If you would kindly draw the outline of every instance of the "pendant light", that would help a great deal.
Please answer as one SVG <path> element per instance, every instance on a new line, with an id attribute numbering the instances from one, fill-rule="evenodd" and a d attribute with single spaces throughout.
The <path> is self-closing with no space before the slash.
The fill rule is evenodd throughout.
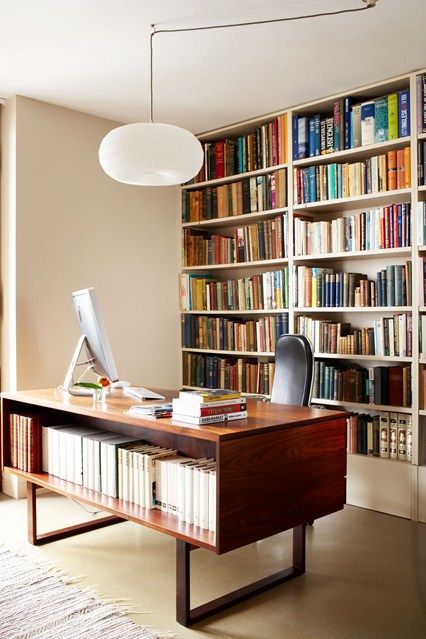
<path id="1" fill-rule="evenodd" d="M 135 123 L 121 126 L 110 131 L 102 140 L 99 150 L 99 161 L 105 172 L 114 179 L 124 183 L 143 186 L 161 186 L 183 184 L 198 174 L 203 162 L 203 150 L 201 144 L 190 131 L 170 124 L 154 122 L 153 117 L 153 36 L 160 33 L 168 33 L 229 28 L 290 21 L 352 13 L 375 7 L 377 0 L 361 0 L 366 5 L 361 8 L 345 9 L 322 13 L 265 20 L 195 27 L 156 30 L 156 25 L 151 25 L 152 29 L 150 36 L 150 121 L 146 123 Z"/>
<path id="2" fill-rule="evenodd" d="M 174 125 L 153 121 L 153 38 L 156 26 L 152 25 L 152 31 L 150 37 L 150 121 L 143 123 L 134 123 L 118 127 L 112 130 L 103 138 L 99 150 L 99 161 L 104 171 L 112 178 L 122 183 L 144 186 L 164 186 L 181 184 L 193 178 L 199 171 L 203 162 L 203 150 L 199 141 L 190 131 Z"/>

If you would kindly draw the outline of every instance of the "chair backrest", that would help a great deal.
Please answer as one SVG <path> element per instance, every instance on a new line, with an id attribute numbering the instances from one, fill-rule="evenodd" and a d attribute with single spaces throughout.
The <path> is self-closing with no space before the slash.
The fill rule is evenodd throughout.
<path id="1" fill-rule="evenodd" d="M 303 335 L 283 335 L 277 340 L 275 354 L 275 373 L 271 396 L 271 402 L 304 406 L 309 406 L 313 376 L 314 357 L 311 344 L 308 338 Z"/>

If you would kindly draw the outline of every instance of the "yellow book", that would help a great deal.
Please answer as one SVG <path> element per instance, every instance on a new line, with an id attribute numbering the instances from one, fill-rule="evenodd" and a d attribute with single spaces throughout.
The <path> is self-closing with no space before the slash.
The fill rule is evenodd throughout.
<path id="1" fill-rule="evenodd" d="M 398 96 L 396 92 L 388 96 L 388 139 L 390 140 L 398 138 Z"/>

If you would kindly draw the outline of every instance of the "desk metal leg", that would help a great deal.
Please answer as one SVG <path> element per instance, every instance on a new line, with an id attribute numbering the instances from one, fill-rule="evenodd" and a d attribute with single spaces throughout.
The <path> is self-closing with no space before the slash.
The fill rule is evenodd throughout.
<path id="1" fill-rule="evenodd" d="M 272 588 L 305 573 L 306 549 L 305 525 L 301 525 L 293 529 L 293 562 L 292 566 L 220 597 L 195 608 L 191 610 L 190 603 L 190 544 L 181 540 L 176 539 L 176 617 L 178 622 L 187 627 Z"/>
<path id="2" fill-rule="evenodd" d="M 40 545 L 58 540 L 121 522 L 126 520 L 122 518 L 114 516 L 109 516 L 92 521 L 78 524 L 39 535 L 37 533 L 37 514 L 36 491 L 38 486 L 31 482 L 27 481 L 27 509 L 28 531 L 28 540 L 31 545 Z"/>

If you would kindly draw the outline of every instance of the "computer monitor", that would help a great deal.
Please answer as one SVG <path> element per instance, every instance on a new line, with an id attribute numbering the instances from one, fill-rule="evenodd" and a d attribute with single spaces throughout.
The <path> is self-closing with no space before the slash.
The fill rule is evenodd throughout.
<path id="1" fill-rule="evenodd" d="M 89 366 L 97 375 L 108 377 L 111 382 L 118 381 L 118 375 L 105 327 L 103 322 L 94 287 L 72 292 L 73 302 L 80 329 L 81 335 L 66 375 L 63 386 L 65 390 L 70 390 L 74 384 L 73 376 L 75 368 L 79 365 Z M 80 364 L 78 362 L 81 352 L 85 348 L 88 360 Z M 84 395 L 84 390 L 74 391 Z"/>

